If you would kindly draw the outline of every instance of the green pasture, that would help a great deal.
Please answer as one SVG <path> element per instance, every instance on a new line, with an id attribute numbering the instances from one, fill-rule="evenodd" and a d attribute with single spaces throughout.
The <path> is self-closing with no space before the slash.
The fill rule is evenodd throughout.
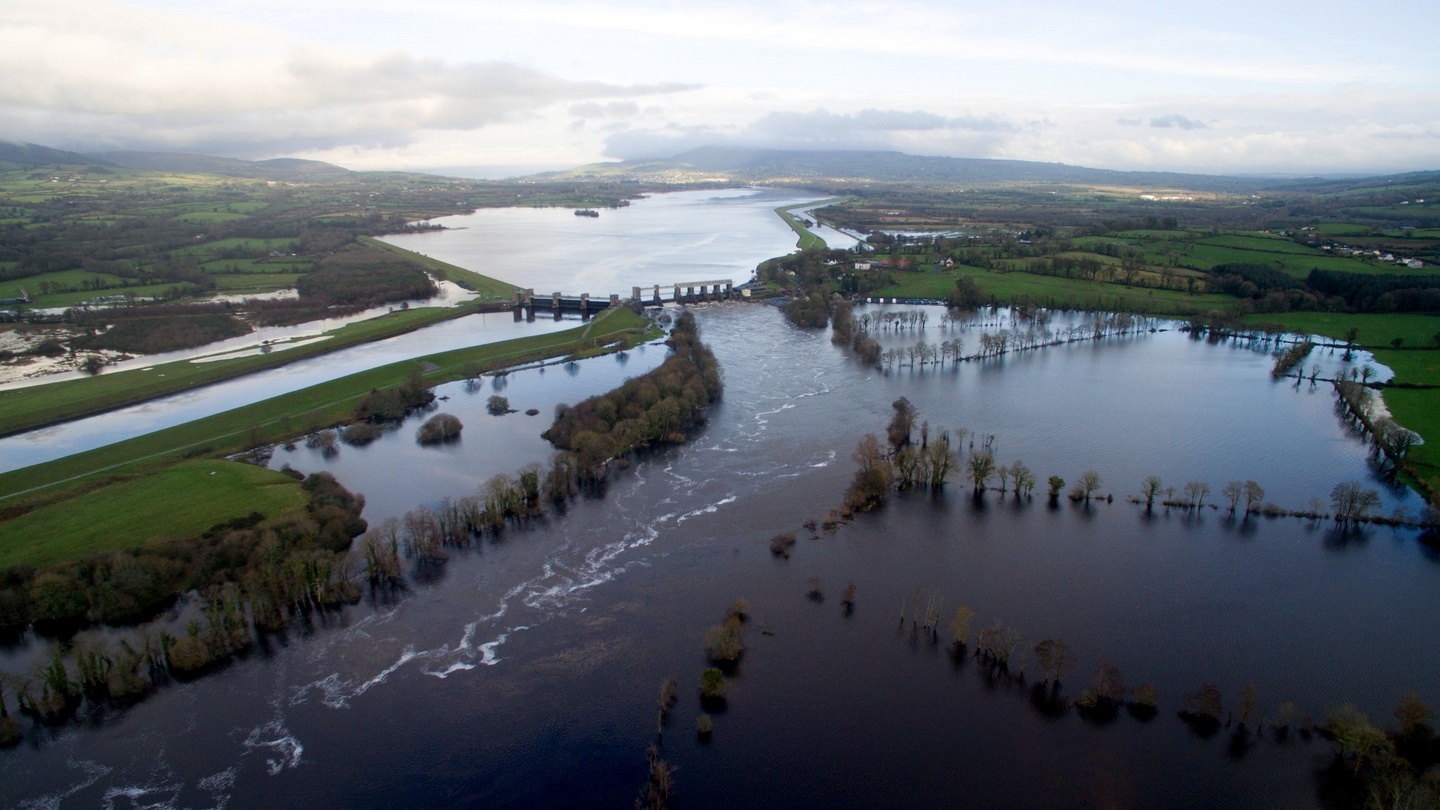
<path id="1" fill-rule="evenodd" d="M 1259 233 L 1246 235 L 1236 234 L 1226 234 L 1206 237 L 1196 240 L 1195 244 L 1276 253 L 1284 253 L 1311 256 L 1324 256 L 1329 255 L 1319 250 L 1272 234 Z"/>
<path id="2" fill-rule="evenodd" d="M 40 298 L 40 286 L 42 282 L 79 288 L 84 283 L 100 282 L 116 289 L 126 280 L 114 275 L 74 269 L 42 274 L 23 278 L 0 281 L 0 297 L 19 297 L 22 286 L 34 299 Z M 82 292 L 88 297 L 105 294 L 108 290 L 87 290 Z M 38 305 L 49 305 L 42 302 Z"/>
<path id="3" fill-rule="evenodd" d="M 960 272 L 974 279 L 982 290 L 1003 302 L 1014 302 L 1024 298 L 1039 306 L 1103 310 L 1119 310 L 1160 315 L 1187 315 L 1232 308 L 1236 299 L 1223 295 L 1192 295 L 1181 292 L 1032 274 L 1017 271 L 1001 273 L 974 268 L 964 267 L 948 273 L 913 273 L 893 272 L 898 284 L 869 294 L 873 296 L 912 298 L 945 298 L 953 288 Z"/>
<path id="4" fill-rule="evenodd" d="M 268 238 L 230 237 L 187 247 L 173 252 L 178 255 L 213 255 L 228 249 L 241 249 L 251 251 L 278 251 L 284 253 L 293 252 L 296 240 L 285 238 Z"/>
<path id="5" fill-rule="evenodd" d="M 1246 316 L 1244 321 L 1251 324 L 1279 324 L 1288 330 L 1299 333 L 1323 335 L 1341 341 L 1351 327 L 1357 330 L 1357 344 L 1367 348 L 1389 348 L 1392 340 L 1402 338 L 1404 347 L 1434 347 L 1436 334 L 1440 332 L 1440 316 L 1423 314 L 1357 314 L 1310 312 L 1293 312 L 1289 313 L 1263 313 Z"/>
<path id="6" fill-rule="evenodd" d="M 1315 268 L 1365 274 L 1407 272 L 1392 265 L 1373 264 L 1349 258 L 1334 256 L 1319 250 L 1303 254 L 1256 250 L 1186 242 L 1154 243 L 1146 245 L 1147 261 L 1158 264 L 1170 264 L 1173 259 L 1165 252 L 1167 248 L 1176 252 L 1173 261 L 1207 270 L 1221 264 L 1234 263 L 1265 264 L 1302 280 Z"/>
<path id="7" fill-rule="evenodd" d="M 185 460 L 149 475 L 111 483 L 65 502 L 50 504 L 0 524 L 0 569 L 21 562 L 42 567 L 107 550 L 135 547 L 151 540 L 167 540 L 198 536 L 215 525 L 256 512 L 273 517 L 303 509 L 307 497 L 295 478 L 255 465 L 216 459 Z"/>
<path id="8" fill-rule="evenodd" d="M 271 292 L 294 287 L 297 280 L 304 274 L 294 273 L 244 273 L 240 274 L 217 274 L 213 277 L 217 291 L 225 293 L 244 292 L 248 293 Z"/>
<path id="9" fill-rule="evenodd" d="M 314 264 L 311 260 L 299 257 L 293 258 L 287 257 L 283 259 L 277 258 L 251 259 L 214 259 L 205 262 L 198 266 L 202 271 L 213 274 L 248 273 L 265 274 L 288 273 L 301 273 L 308 272 Z"/>
<path id="10" fill-rule="evenodd" d="M 175 220 L 193 224 L 206 224 L 227 223 L 247 220 L 251 218 L 248 214 L 215 211 L 197 211 L 176 216 Z"/>

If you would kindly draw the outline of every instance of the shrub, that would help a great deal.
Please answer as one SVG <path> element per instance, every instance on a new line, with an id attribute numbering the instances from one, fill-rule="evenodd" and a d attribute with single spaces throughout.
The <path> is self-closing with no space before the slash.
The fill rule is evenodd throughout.
<path id="1" fill-rule="evenodd" d="M 422 444 L 433 444 L 451 442 L 459 438 L 463 426 L 458 418 L 450 414 L 435 414 L 423 424 L 417 434 L 417 440 Z"/>
<path id="2" fill-rule="evenodd" d="M 384 431 L 383 426 L 373 423 L 361 422 L 346 426 L 341 435 L 341 440 L 347 444 L 354 446 L 362 446 L 367 445 L 381 436 Z"/>
<path id="3" fill-rule="evenodd" d="M 724 624 L 713 625 L 705 634 L 705 649 L 710 659 L 715 662 L 732 662 L 738 659 L 745 648 L 741 636 L 740 624 L 728 622 Z"/>
<path id="4" fill-rule="evenodd" d="M 703 713 L 698 716 L 696 723 L 697 733 L 703 737 L 708 737 L 713 732 L 713 722 L 711 716 Z"/>
<path id="5" fill-rule="evenodd" d="M 492 395 L 487 402 L 487 410 L 492 415 L 502 415 L 511 411 L 509 402 L 506 397 L 498 395 Z"/>
<path id="6" fill-rule="evenodd" d="M 786 532 L 777 535 L 772 538 L 770 542 L 770 550 L 773 555 L 788 558 L 790 557 L 792 548 L 796 543 L 796 536 L 794 532 Z"/>
<path id="7" fill-rule="evenodd" d="M 700 686 L 702 697 L 709 698 L 715 698 L 723 696 L 727 686 L 727 681 L 724 674 L 719 668 L 710 667 L 703 670 Z"/>

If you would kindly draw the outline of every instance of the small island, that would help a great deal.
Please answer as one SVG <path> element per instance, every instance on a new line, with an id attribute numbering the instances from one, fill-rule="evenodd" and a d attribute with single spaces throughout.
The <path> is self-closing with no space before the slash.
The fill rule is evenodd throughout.
<path id="1" fill-rule="evenodd" d="M 597 218 L 600 216 L 599 211 L 586 208 L 588 209 L 575 209 L 574 214 L 578 216 Z"/>

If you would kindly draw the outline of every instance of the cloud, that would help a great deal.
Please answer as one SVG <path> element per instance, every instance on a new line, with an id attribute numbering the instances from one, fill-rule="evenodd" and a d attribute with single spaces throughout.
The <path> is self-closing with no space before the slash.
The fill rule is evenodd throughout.
<path id="1" fill-rule="evenodd" d="M 0 8 L 0 134 L 101 148 L 149 144 L 160 149 L 228 145 L 229 151 L 274 152 L 352 143 L 395 144 L 410 142 L 416 130 L 472 130 L 534 113 L 556 103 L 590 101 L 611 115 L 638 108 L 631 97 L 671 93 L 693 87 L 676 83 L 624 84 L 568 79 L 504 60 L 458 62 L 395 51 L 381 52 L 303 44 L 278 31 L 94 0 L 23 1 Z"/>
<path id="2" fill-rule="evenodd" d="M 1177 128 L 1189 131 L 1210 128 L 1207 124 L 1201 121 L 1191 119 L 1179 114 L 1171 114 L 1150 119 L 1149 126 L 1156 128 Z"/>
<path id="3" fill-rule="evenodd" d="M 581 118 L 632 118 L 640 114 L 640 106 L 635 102 L 629 99 L 605 103 L 595 102 L 584 102 L 573 104 L 569 107 L 569 114 Z"/>
<path id="4" fill-rule="evenodd" d="M 850 113 L 834 113 L 821 109 L 808 112 L 772 111 L 742 127 L 728 128 L 700 124 L 687 126 L 671 123 L 660 128 L 623 130 L 609 137 L 605 143 L 605 155 L 627 159 L 667 157 L 702 146 L 722 145 L 754 148 L 814 150 L 898 150 L 929 154 L 963 154 L 982 157 L 1022 130 L 1021 126 L 999 117 L 973 116 L 946 116 L 924 111 L 881 110 L 872 108 Z"/>

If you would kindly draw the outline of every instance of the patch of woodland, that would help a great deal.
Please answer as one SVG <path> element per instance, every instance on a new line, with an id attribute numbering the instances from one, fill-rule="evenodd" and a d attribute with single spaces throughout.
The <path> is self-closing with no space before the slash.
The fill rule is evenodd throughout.
<path id="1" fill-rule="evenodd" d="M 608 460 L 645 448 L 685 442 L 688 432 L 705 423 L 707 406 L 719 399 L 723 388 L 717 361 L 708 347 L 700 342 L 693 314 L 686 312 L 678 317 L 667 342 L 674 352 L 658 368 L 640 377 L 633 378 L 608 393 L 592 397 L 572 406 L 557 406 L 555 423 L 542 436 L 557 447 L 574 452 L 582 469 L 596 469 Z"/>
<path id="2" fill-rule="evenodd" d="M 296 285 L 301 300 L 321 301 L 327 306 L 377 306 L 386 303 L 430 297 L 438 293 L 438 289 L 421 265 L 398 255 L 355 248 L 339 251 L 320 260 L 312 271 L 300 277 Z"/>
<path id="3" fill-rule="evenodd" d="M 109 350 L 141 354 L 153 354 L 195 347 L 246 334 L 251 331 L 251 327 L 239 319 L 225 305 L 151 305 L 84 312 L 75 316 L 75 323 L 89 333 L 72 339 L 72 347 L 78 350 Z"/>

